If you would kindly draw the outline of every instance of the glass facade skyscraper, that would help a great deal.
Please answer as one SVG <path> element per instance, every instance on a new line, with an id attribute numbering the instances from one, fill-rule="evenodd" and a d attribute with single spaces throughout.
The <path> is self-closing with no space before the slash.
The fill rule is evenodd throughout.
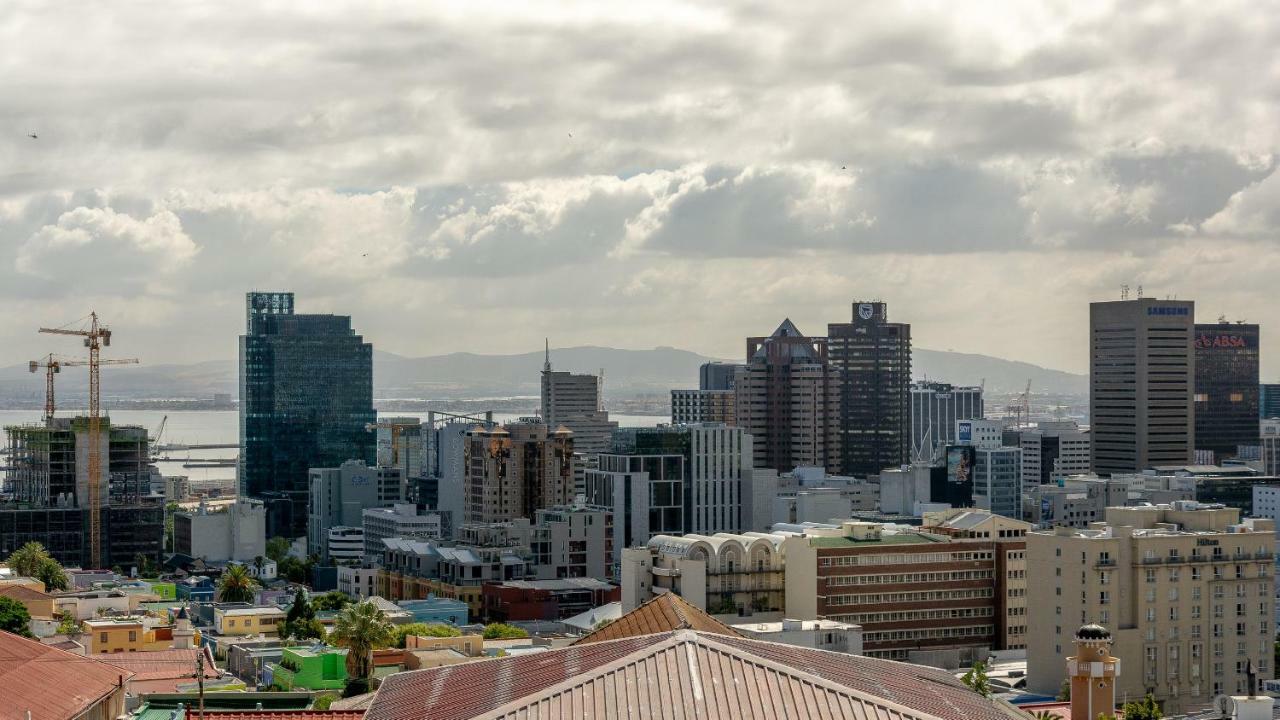
<path id="1" fill-rule="evenodd" d="M 239 344 L 240 406 L 240 494 L 265 500 L 268 507 L 267 535 L 295 537 L 306 535 L 308 472 L 311 467 L 336 467 L 350 459 L 372 464 L 376 461 L 376 435 L 365 428 L 377 420 L 372 401 L 372 346 L 352 329 L 350 316 L 293 314 L 293 293 L 253 292 L 247 294 L 246 331 Z"/>
<path id="2" fill-rule="evenodd" d="M 876 302 L 854 302 L 851 322 L 829 324 L 827 341 L 830 364 L 840 374 L 839 425 L 841 456 L 840 471 L 846 475 L 865 477 L 908 462 L 911 438 L 911 328 L 909 324 L 887 322 L 887 304 Z"/>
<path id="3" fill-rule="evenodd" d="M 1235 457 L 1241 445 L 1257 445 L 1259 441 L 1259 394 L 1253 389 L 1259 387 L 1259 324 L 1221 323 L 1196 323 L 1194 336 L 1195 358 L 1195 449 L 1213 451 L 1216 462 Z"/>

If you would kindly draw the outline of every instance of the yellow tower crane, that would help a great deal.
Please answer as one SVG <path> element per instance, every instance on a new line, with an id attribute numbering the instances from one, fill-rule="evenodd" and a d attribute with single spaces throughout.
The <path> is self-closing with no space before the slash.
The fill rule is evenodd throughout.
<path id="1" fill-rule="evenodd" d="M 87 365 L 89 369 L 88 485 L 90 524 L 90 565 L 96 569 L 102 567 L 101 538 L 101 482 L 102 466 L 100 388 L 100 365 L 104 362 L 100 358 L 101 348 L 110 346 L 112 332 L 100 323 L 96 312 L 91 312 L 87 318 L 87 324 L 77 329 L 72 329 L 65 326 L 61 328 L 40 328 L 39 333 L 80 336 L 89 352 L 88 361 L 75 361 L 75 365 Z M 105 361 L 109 364 L 138 362 L 135 360 Z M 71 364 L 63 361 L 62 366 Z"/>
<path id="2" fill-rule="evenodd" d="M 46 357 L 28 362 L 30 373 L 34 373 L 43 368 L 46 372 L 46 394 L 44 410 L 44 417 L 46 424 L 50 423 L 54 416 L 56 408 L 55 395 L 55 375 L 61 372 L 62 367 L 88 366 L 88 361 L 82 360 L 68 360 L 57 358 L 54 354 L 50 354 Z M 105 365 L 138 364 L 138 359 L 111 359 L 107 360 L 100 360 L 100 364 Z"/>

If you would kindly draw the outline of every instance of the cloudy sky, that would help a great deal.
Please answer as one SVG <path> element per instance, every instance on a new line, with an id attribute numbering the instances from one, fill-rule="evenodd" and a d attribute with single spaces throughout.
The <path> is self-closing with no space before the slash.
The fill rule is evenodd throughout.
<path id="1" fill-rule="evenodd" d="M 65 3 L 7 0 L 0 9 L 0 364 L 16 363 L 72 343 L 34 334 L 98 309 L 118 333 L 112 350 L 152 363 L 233 358 L 247 289 L 292 289 L 302 310 L 348 313 L 378 348 L 409 355 L 533 350 L 548 334 L 556 345 L 673 346 L 736 358 L 746 335 L 767 333 L 786 315 L 814 335 L 848 316 L 854 298 L 884 298 L 892 319 L 911 322 L 917 346 L 987 353 L 1081 372 L 1089 301 L 1117 298 L 1122 284 L 1197 301 L 1198 317 L 1265 321 L 1277 312 L 1280 100 L 1280 8 L 1269 2 L 886 2 L 400 3 Z M 1280 331 L 1264 327 L 1263 376 L 1280 376 Z"/>

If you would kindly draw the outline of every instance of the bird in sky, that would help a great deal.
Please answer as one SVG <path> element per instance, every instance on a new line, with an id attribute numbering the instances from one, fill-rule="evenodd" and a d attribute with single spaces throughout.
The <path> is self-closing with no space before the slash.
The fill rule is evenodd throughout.
<path id="1" fill-rule="evenodd" d="M 568 137 L 571 138 L 573 137 L 572 132 L 568 132 Z"/>
<path id="2" fill-rule="evenodd" d="M 28 137 L 32 139 L 38 139 L 38 135 L 34 133 L 30 133 L 29 132 Z"/>
<path id="3" fill-rule="evenodd" d="M 847 168 L 846 166 L 842 166 L 841 169 L 842 170 L 846 170 Z"/>

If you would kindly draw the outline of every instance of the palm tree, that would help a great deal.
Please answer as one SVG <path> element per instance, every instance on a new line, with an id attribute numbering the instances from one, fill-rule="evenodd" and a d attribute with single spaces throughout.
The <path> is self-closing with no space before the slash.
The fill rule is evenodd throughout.
<path id="1" fill-rule="evenodd" d="M 261 578 L 264 566 L 265 566 L 265 559 L 262 555 L 257 555 L 253 560 L 253 565 L 258 573 L 258 577 Z"/>
<path id="2" fill-rule="evenodd" d="M 347 660 L 348 669 L 353 678 L 367 683 L 372 674 L 373 664 L 372 653 L 375 649 L 391 645 L 395 640 L 392 624 L 388 621 L 384 612 L 371 602 L 367 601 L 346 607 L 336 615 L 333 629 L 328 637 L 337 645 L 349 649 Z"/>
<path id="3" fill-rule="evenodd" d="M 237 564 L 228 566 L 219 581 L 218 590 L 219 600 L 223 602 L 252 602 L 255 594 L 255 583 L 245 566 Z"/>

